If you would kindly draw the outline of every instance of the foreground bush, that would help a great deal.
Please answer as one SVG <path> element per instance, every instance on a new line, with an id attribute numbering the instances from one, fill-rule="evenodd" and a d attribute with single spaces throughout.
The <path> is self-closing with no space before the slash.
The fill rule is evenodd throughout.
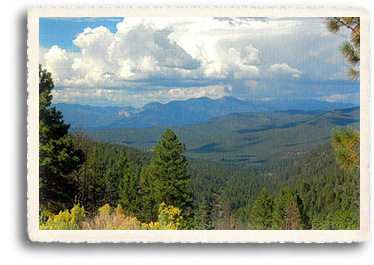
<path id="1" fill-rule="evenodd" d="M 181 222 L 183 218 L 181 215 L 181 211 L 179 208 L 162 203 L 159 207 L 159 213 L 157 222 L 141 223 L 135 216 L 126 216 L 121 206 L 119 205 L 114 209 L 107 204 L 100 208 L 98 214 L 92 218 L 86 218 L 84 207 L 79 207 L 79 205 L 75 205 L 71 210 L 72 211 L 66 210 L 56 215 L 50 214 L 47 221 L 45 221 L 46 214 L 42 212 L 40 215 L 40 221 L 39 228 L 42 230 L 177 230 L 182 228 Z"/>
<path id="2" fill-rule="evenodd" d="M 140 230 L 141 228 L 140 222 L 138 221 L 136 217 L 129 216 L 125 216 L 123 209 L 119 204 L 116 209 L 112 210 L 112 208 L 107 204 L 106 204 L 99 209 L 99 214 L 93 217 L 93 219 L 86 219 L 83 223 L 83 229 L 86 230 Z"/>
<path id="3" fill-rule="evenodd" d="M 159 211 L 158 220 L 157 222 L 150 222 L 149 224 L 143 223 L 142 224 L 142 229 L 145 230 L 178 230 L 182 228 L 181 221 L 184 219 L 181 215 L 181 211 L 179 208 L 172 206 L 166 206 L 166 204 L 165 203 L 161 203 L 159 207 Z"/>
<path id="4" fill-rule="evenodd" d="M 83 206 L 79 208 L 79 205 L 75 205 L 71 210 L 72 211 L 66 210 L 63 212 L 61 212 L 57 215 L 51 215 L 45 223 L 41 222 L 39 225 L 39 229 L 42 230 L 77 230 L 82 229 L 82 222 L 85 217 L 85 211 Z"/>

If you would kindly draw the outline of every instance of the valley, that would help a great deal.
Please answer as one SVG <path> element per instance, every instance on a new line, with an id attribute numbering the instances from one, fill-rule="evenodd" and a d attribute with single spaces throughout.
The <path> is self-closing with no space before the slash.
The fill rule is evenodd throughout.
<path id="1" fill-rule="evenodd" d="M 330 141 L 332 129 L 348 125 L 359 130 L 359 107 L 341 110 L 323 111 L 268 111 L 237 113 L 214 118 L 202 123 L 184 126 L 161 126 L 139 129 L 112 129 L 94 130 L 90 132 L 94 140 L 112 143 L 117 143 L 145 150 L 151 151 L 167 128 L 173 129 L 187 148 L 185 155 L 191 158 L 230 163 L 243 163 L 266 164 L 279 162 L 284 163 L 296 160 L 309 150 Z"/>

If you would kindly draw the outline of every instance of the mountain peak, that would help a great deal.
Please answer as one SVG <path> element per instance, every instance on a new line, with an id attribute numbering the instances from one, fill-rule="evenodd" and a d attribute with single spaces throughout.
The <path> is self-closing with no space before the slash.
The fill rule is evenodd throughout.
<path id="1" fill-rule="evenodd" d="M 163 105 L 162 103 L 156 102 L 153 102 L 149 103 L 143 106 L 141 109 L 145 109 L 144 110 L 156 107 Z"/>
<path id="2" fill-rule="evenodd" d="M 244 101 L 239 99 L 235 97 L 229 96 L 224 96 L 220 98 L 219 101 L 222 102 L 244 102 Z"/>

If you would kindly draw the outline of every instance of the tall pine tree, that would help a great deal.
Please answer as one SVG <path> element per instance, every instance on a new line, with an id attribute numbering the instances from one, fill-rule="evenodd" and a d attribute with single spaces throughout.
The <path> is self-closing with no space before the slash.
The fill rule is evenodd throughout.
<path id="1" fill-rule="evenodd" d="M 255 229 L 263 230 L 270 229 L 271 227 L 272 220 L 273 200 L 268 194 L 268 192 L 266 188 L 262 188 L 261 192 L 259 194 L 256 199 L 252 208 L 250 216 L 251 220 L 252 227 Z"/>
<path id="2" fill-rule="evenodd" d="M 340 164 L 343 169 L 348 170 L 354 170 L 360 168 L 360 135 L 359 131 L 349 127 L 337 129 L 332 132 L 332 145 L 336 151 L 336 161 Z"/>
<path id="3" fill-rule="evenodd" d="M 353 80 L 357 80 L 359 76 L 360 72 L 359 68 L 360 64 L 360 17 L 330 17 L 324 19 L 327 29 L 331 32 L 335 33 L 339 32 L 340 28 L 344 28 L 350 31 L 350 37 L 349 41 L 344 41 L 340 46 L 340 50 L 342 54 L 348 61 L 351 66 L 348 68 L 347 75 Z M 358 69 L 353 68 L 357 67 Z"/>
<path id="4" fill-rule="evenodd" d="M 300 197 L 294 192 L 290 190 L 281 190 L 278 195 L 275 201 L 274 205 L 273 220 L 272 225 L 274 229 L 283 230 L 296 230 L 309 229 L 308 218 L 306 214 L 304 205 Z"/>
<path id="5" fill-rule="evenodd" d="M 57 212 L 63 209 L 72 207 L 77 191 L 77 183 L 71 175 L 72 172 L 79 167 L 84 160 L 84 153 L 79 149 L 75 148 L 74 140 L 68 134 L 69 125 L 64 123 L 62 114 L 56 108 L 51 106 L 52 102 L 52 96 L 51 92 L 54 87 L 53 81 L 50 73 L 39 65 L 39 203 L 41 208 L 47 208 L 51 211 Z"/>
<path id="6" fill-rule="evenodd" d="M 146 213 L 148 218 L 153 221 L 157 221 L 157 213 L 159 205 L 163 202 L 167 205 L 172 205 L 181 209 L 185 219 L 192 205 L 192 199 L 189 194 L 189 185 L 190 179 L 188 174 L 187 176 L 187 167 L 188 161 L 182 154 L 185 149 L 185 145 L 180 142 L 178 137 L 172 130 L 168 129 L 159 142 L 154 148 L 154 150 L 156 157 L 151 159 L 150 165 L 142 170 L 141 175 L 141 182 L 143 202 L 143 209 Z"/>
<path id="7" fill-rule="evenodd" d="M 96 146 L 93 150 L 88 163 L 87 178 L 86 197 L 85 201 L 86 203 L 85 207 L 87 211 L 91 212 L 92 216 L 96 214 L 97 210 L 105 204 L 110 202 L 105 199 L 107 195 L 107 188 L 106 167 L 103 161 L 102 156 L 100 152 L 98 147 Z"/>
<path id="8" fill-rule="evenodd" d="M 133 170 L 129 161 L 129 159 L 125 151 L 123 150 L 120 155 L 120 157 L 116 165 L 116 174 L 118 177 L 118 204 L 120 204 L 126 214 L 134 213 L 138 211 L 138 179 Z"/>

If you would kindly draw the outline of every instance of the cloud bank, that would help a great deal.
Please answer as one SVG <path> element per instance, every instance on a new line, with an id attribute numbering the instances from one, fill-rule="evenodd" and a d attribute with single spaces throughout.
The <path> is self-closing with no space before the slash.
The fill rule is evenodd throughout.
<path id="1" fill-rule="evenodd" d="M 72 38 L 72 45 L 77 46 L 81 52 L 73 52 L 60 48 L 58 43 L 50 47 L 40 47 L 39 61 L 51 73 L 56 87 L 53 95 L 55 102 L 61 102 L 97 105 L 127 105 L 140 106 L 153 101 L 166 102 L 204 96 L 215 98 L 229 95 L 244 98 L 265 98 L 277 96 L 299 97 L 301 93 L 297 90 L 309 89 L 306 94 L 332 99 L 334 94 L 339 95 L 344 93 L 338 89 L 326 91 L 323 84 L 330 85 L 337 81 L 344 82 L 344 70 L 346 65 L 337 48 L 340 41 L 346 37 L 344 34 L 336 35 L 328 33 L 320 19 L 294 19 L 208 18 L 125 18 L 116 25 L 116 33 L 103 26 L 92 28 L 88 27 Z M 358 93 L 352 85 L 344 88 L 350 93 Z"/>

